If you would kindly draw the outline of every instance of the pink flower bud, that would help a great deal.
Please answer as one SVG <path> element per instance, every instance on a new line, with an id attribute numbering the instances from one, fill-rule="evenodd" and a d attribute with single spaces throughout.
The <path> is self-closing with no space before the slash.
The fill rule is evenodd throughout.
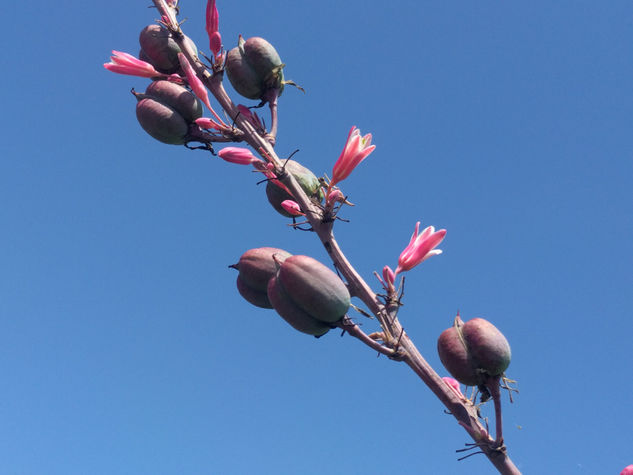
<path id="1" fill-rule="evenodd" d="M 393 271 L 389 266 L 385 266 L 383 269 L 382 273 L 384 281 L 389 287 L 389 288 L 393 288 L 393 285 L 395 281 L 395 275 Z"/>
<path id="2" fill-rule="evenodd" d="M 327 194 L 326 199 L 326 206 L 329 208 L 333 207 L 334 204 L 338 202 L 340 203 L 345 202 L 345 197 L 341 191 L 337 188 L 332 190 Z"/>
<path id="3" fill-rule="evenodd" d="M 104 63 L 104 67 L 110 71 L 116 73 L 144 77 L 149 78 L 160 77 L 164 77 L 165 75 L 157 71 L 151 64 L 136 58 L 130 54 L 114 50 L 113 49 L 110 63 Z"/>
<path id="4" fill-rule="evenodd" d="M 455 379 L 451 377 L 442 377 L 443 381 L 457 394 L 461 397 L 463 397 L 463 395 L 461 391 L 459 382 Z"/>
<path id="5" fill-rule="evenodd" d="M 626 467 L 621 471 L 620 475 L 633 475 L 633 465 L 630 465 Z"/>
<path id="6" fill-rule="evenodd" d="M 249 165 L 258 160 L 254 156 L 248 149 L 237 147 L 226 147 L 218 152 L 218 156 L 227 162 L 244 165 Z"/>
<path id="7" fill-rule="evenodd" d="M 206 10 L 206 30 L 208 34 L 210 43 L 210 48 L 216 58 L 221 50 L 222 46 L 221 36 L 219 32 L 219 14 L 217 9 L 215 0 L 208 0 Z"/>
<path id="8" fill-rule="evenodd" d="M 252 114 L 249 108 L 241 104 L 239 104 L 238 103 L 237 108 L 241 115 L 245 116 L 246 117 L 250 120 L 252 118 Z"/>
<path id="9" fill-rule="evenodd" d="M 178 55 L 179 61 L 188 81 L 189 85 L 195 94 L 207 107 L 216 119 L 220 125 L 226 128 L 229 128 L 222 120 L 210 105 L 208 94 L 206 88 L 202 82 L 197 76 L 193 68 L 183 53 L 179 52 Z"/>
<path id="10" fill-rule="evenodd" d="M 211 110 L 212 110 L 209 100 L 207 91 L 205 87 L 197 76 L 193 68 L 183 53 L 179 52 L 178 55 L 179 61 L 182 68 L 185 73 L 189 85 L 198 98 Z"/>
<path id="11" fill-rule="evenodd" d="M 444 238 L 446 234 L 446 230 L 442 229 L 436 232 L 434 227 L 430 226 L 424 229 L 422 233 L 418 235 L 420 222 L 417 223 L 409 244 L 402 252 L 399 258 L 398 265 L 395 274 L 412 269 L 423 261 L 432 256 L 440 254 L 443 251 L 434 249 Z"/>
<path id="12" fill-rule="evenodd" d="M 357 165 L 361 163 L 375 148 L 371 143 L 372 135 L 368 134 L 361 138 L 360 130 L 354 126 L 350 131 L 344 148 L 333 168 L 330 187 L 347 178 Z"/>
<path id="13" fill-rule="evenodd" d="M 224 130 L 222 126 L 213 120 L 209 118 L 201 117 L 203 118 L 196 119 L 195 122 L 198 126 L 204 129 L 212 129 L 220 131 Z"/>
<path id="14" fill-rule="evenodd" d="M 237 108 L 241 115 L 243 116 L 257 129 L 263 130 L 264 127 L 261 121 L 256 112 L 252 112 L 249 108 L 241 104 L 237 104 Z"/>
<path id="15" fill-rule="evenodd" d="M 287 212 L 293 216 L 305 216 L 305 215 L 301 210 L 299 204 L 294 201 L 290 200 L 284 200 L 281 204 L 282 208 Z"/>

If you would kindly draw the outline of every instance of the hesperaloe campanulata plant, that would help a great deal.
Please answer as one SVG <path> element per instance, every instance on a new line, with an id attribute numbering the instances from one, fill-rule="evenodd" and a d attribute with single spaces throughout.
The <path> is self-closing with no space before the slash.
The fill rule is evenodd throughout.
<path id="1" fill-rule="evenodd" d="M 160 24 L 181 51 L 177 54 L 180 67 L 177 73 L 165 74 L 145 55 L 140 59 L 114 50 L 111 62 L 103 66 L 114 72 L 173 82 L 186 87 L 205 104 L 213 118 L 202 117 L 187 123 L 186 147 L 204 149 L 214 152 L 213 143 L 247 143 L 260 158 L 245 148 L 227 147 L 218 153 L 221 158 L 231 163 L 252 166 L 269 181 L 268 187 L 281 197 L 275 208 L 293 219 L 293 226 L 308 228 L 320 239 L 344 283 L 334 282 L 338 277 L 323 270 L 320 264 L 306 256 L 296 256 L 282 269 L 287 256 L 275 257 L 281 250 L 267 253 L 281 272 L 267 263 L 265 275 L 270 275 L 268 290 L 273 305 L 287 319 L 289 301 L 293 306 L 290 312 L 305 312 L 325 327 L 321 331 L 307 332 L 319 337 L 331 327 L 339 327 L 368 346 L 391 359 L 408 365 L 433 392 L 474 441 L 469 447 L 484 454 L 502 474 L 520 473 L 508 456 L 501 434 L 501 407 L 499 397 L 499 381 L 509 381 L 503 374 L 466 378 L 468 384 L 478 384 L 483 399 L 494 398 L 498 437 L 493 438 L 484 424 L 474 397 L 465 398 L 456 379 L 440 377 L 420 354 L 398 319 L 401 297 L 398 276 L 441 252 L 438 248 L 447 231 L 428 226 L 421 233 L 418 221 L 409 243 L 400 254 L 395 272 L 388 266 L 383 266 L 382 278 L 376 273 L 385 293 L 376 294 L 346 258 L 334 237 L 333 230 L 339 212 L 344 205 L 350 205 L 339 186 L 374 149 L 371 134 L 364 135 L 354 126 L 350 130 L 342 152 L 333 166 L 331 178 L 321 177 L 318 187 L 309 174 L 288 173 L 274 148 L 278 127 L 278 99 L 285 84 L 295 85 L 292 81 L 284 80 L 283 64 L 273 46 L 262 38 L 240 39 L 238 47 L 231 52 L 231 82 L 248 97 L 260 99 L 260 106 L 269 104 L 272 126 L 267 130 L 256 113 L 232 101 L 223 87 L 224 70 L 228 64 L 219 29 L 219 16 L 215 0 L 208 0 L 206 11 L 206 28 L 209 39 L 209 56 L 202 55 L 184 34 L 176 17 L 178 10 L 178 0 L 152 0 L 161 17 Z M 343 301 L 346 293 L 361 300 L 380 325 L 380 331 L 367 335 L 346 315 L 329 312 L 325 322 L 322 314 L 311 306 L 315 299 L 309 293 L 314 281 L 319 286 L 317 303 L 329 305 L 330 292 Z M 458 349 L 449 369 L 454 374 L 460 375 L 460 358 L 469 364 L 467 371 L 480 371 L 470 360 L 470 354 L 478 354 L 477 339 L 460 344 L 462 333 L 458 331 L 450 348 Z M 269 302 L 264 294 L 265 282 L 258 282 L 255 290 L 248 288 L 250 301 L 268 308 Z M 211 107 L 208 91 L 224 112 L 224 118 Z M 286 274 L 292 277 L 281 294 L 278 279 L 287 279 Z M 253 271 L 260 277 L 262 264 L 255 260 Z M 238 278 L 238 284 L 248 277 L 245 273 Z M 255 255 L 259 250 L 247 251 L 246 256 Z M 295 277 L 305 284 L 294 285 Z M 315 272 L 315 281 L 310 280 L 310 272 Z M 245 263 L 239 272 L 247 272 Z M 303 221 L 298 224 L 294 220 L 300 217 Z M 191 147 L 193 141 L 202 145 Z M 258 291 L 257 300 L 251 294 Z M 462 358 L 460 351 L 468 352 Z"/>

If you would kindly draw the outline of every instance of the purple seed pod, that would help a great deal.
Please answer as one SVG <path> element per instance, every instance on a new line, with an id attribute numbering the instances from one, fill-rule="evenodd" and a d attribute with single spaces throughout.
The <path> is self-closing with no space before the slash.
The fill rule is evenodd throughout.
<path id="1" fill-rule="evenodd" d="M 270 279 L 276 275 L 279 265 L 292 255 L 285 250 L 268 247 L 263 247 L 246 251 L 240 258 L 239 262 L 232 267 L 238 270 L 239 274 L 237 278 L 237 287 L 242 297 L 252 304 L 262 308 L 273 308 L 267 294 L 268 283 Z"/>
<path id="2" fill-rule="evenodd" d="M 260 79 L 245 60 L 237 47 L 235 47 L 228 52 L 226 58 L 225 69 L 227 76 L 236 92 L 246 98 L 255 100 L 259 99 L 264 95 L 264 91 Z"/>
<path id="3" fill-rule="evenodd" d="M 454 378 L 463 384 L 470 386 L 480 386 L 488 376 L 497 376 L 502 375 L 509 365 L 511 357 L 511 352 L 509 344 L 503 334 L 491 323 L 481 318 L 476 318 L 464 323 L 458 315 L 455 320 L 454 325 L 443 332 L 438 339 L 438 351 L 441 362 Z"/>
<path id="4" fill-rule="evenodd" d="M 228 52 L 225 71 L 232 85 L 239 94 L 250 99 L 264 99 L 266 92 L 272 89 L 278 90 L 278 96 L 283 91 L 284 85 L 283 64 L 275 48 L 265 39 L 258 37 L 252 37 L 245 41 L 240 35 L 237 46 Z"/>
<path id="5" fill-rule="evenodd" d="M 187 135 L 189 126 L 180 114 L 170 107 L 159 102 L 151 98 L 147 97 L 141 99 L 136 106 L 136 113 L 138 121 L 144 130 L 155 139 L 167 144 L 181 145 L 187 142 Z"/>
<path id="6" fill-rule="evenodd" d="M 486 320 L 481 318 L 474 318 L 464 324 L 462 331 L 466 344 L 469 349 L 473 359 L 483 371 L 492 376 L 502 375 L 509 365 L 511 360 L 511 351 L 509 343 L 503 334 L 492 324 Z"/>
<path id="7" fill-rule="evenodd" d="M 342 281 L 333 271 L 318 261 L 308 256 L 296 255 L 285 260 L 281 265 L 277 273 L 276 284 L 295 305 L 311 317 L 325 323 L 334 323 L 339 321 L 348 311 L 350 304 L 350 295 L 346 285 Z"/>
<path id="8" fill-rule="evenodd" d="M 141 54 L 139 54 L 139 58 L 150 63 L 160 72 L 167 74 L 179 73 L 180 69 L 180 63 L 178 59 L 178 54 L 181 50 L 173 38 L 171 33 L 165 28 L 157 24 L 152 24 L 144 28 L 141 32 L 139 37 L 139 41 L 141 48 Z M 197 52 L 197 48 L 191 39 L 185 36 L 185 40 L 190 44 L 193 50 Z"/>
<path id="9" fill-rule="evenodd" d="M 330 326 L 314 318 L 304 310 L 298 306 L 279 282 L 277 277 L 273 277 L 269 282 L 267 291 L 268 297 L 272 305 L 280 316 L 294 328 L 298 331 L 318 337 L 322 336 L 330 330 Z"/>
<path id="10" fill-rule="evenodd" d="M 158 80 L 151 83 L 146 89 L 145 94 L 166 105 L 177 111 L 188 123 L 192 123 L 203 115 L 203 109 L 201 101 L 192 93 L 184 87 L 175 83 L 164 80 Z"/>

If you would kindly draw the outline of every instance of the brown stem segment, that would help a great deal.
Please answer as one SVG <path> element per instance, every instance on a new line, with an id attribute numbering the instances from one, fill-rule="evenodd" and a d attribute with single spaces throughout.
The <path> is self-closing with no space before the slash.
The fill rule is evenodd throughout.
<path id="1" fill-rule="evenodd" d="M 377 351 L 378 353 L 383 354 L 394 360 L 402 360 L 403 355 L 395 350 L 380 344 L 362 331 L 358 325 L 354 324 L 350 318 L 346 316 L 338 323 L 338 327 L 344 330 L 352 336 L 358 339 L 371 348 Z"/>
<path id="2" fill-rule="evenodd" d="M 270 143 L 274 146 L 276 141 L 276 137 L 278 128 L 278 105 L 279 89 L 270 89 L 266 94 L 265 98 L 269 105 L 271 116 L 271 127 L 267 137 Z"/>
<path id="3" fill-rule="evenodd" d="M 496 435 L 495 445 L 499 447 L 503 446 L 502 421 L 502 413 L 500 393 L 500 376 L 496 376 L 492 377 L 489 377 L 485 384 L 494 402 L 495 414 L 495 437 Z"/>
<path id="4" fill-rule="evenodd" d="M 313 229 L 318 236 L 336 267 L 347 282 L 351 294 L 359 298 L 376 317 L 383 329 L 387 347 L 403 353 L 403 360 L 422 380 L 440 400 L 469 434 L 500 473 L 510 475 L 521 474 L 503 449 L 496 447 L 495 442 L 489 435 L 478 419 L 476 409 L 472 404 L 462 401 L 458 397 L 424 359 L 406 333 L 397 318 L 396 313 L 398 308 L 396 304 L 385 305 L 353 267 L 344 255 L 334 237 L 332 230 L 333 222 L 322 222 L 322 210 L 311 201 L 291 174 L 286 174 L 279 180 L 290 189 Z M 238 127 L 244 134 L 244 140 L 280 172 L 282 163 L 270 142 L 260 135 L 248 121 L 238 113 L 237 109 L 222 86 L 222 75 L 217 73 L 212 75 L 198 59 L 197 55 L 185 41 L 179 26 L 164 0 L 152 0 L 162 16 L 167 16 L 168 26 L 174 33 L 174 38 L 200 78 L 230 117 L 234 118 Z M 371 348 L 375 350 L 375 346 L 361 338 Z"/>

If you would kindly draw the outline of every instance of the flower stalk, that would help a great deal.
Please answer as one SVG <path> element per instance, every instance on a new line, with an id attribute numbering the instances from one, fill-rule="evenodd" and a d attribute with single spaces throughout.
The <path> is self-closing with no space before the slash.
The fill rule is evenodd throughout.
<path id="1" fill-rule="evenodd" d="M 271 164 L 281 183 L 289 189 L 293 197 L 305 214 L 313 230 L 324 246 L 335 266 L 345 280 L 351 295 L 360 299 L 381 324 L 385 338 L 384 345 L 388 348 L 395 349 L 403 355 L 402 359 L 439 399 L 458 422 L 473 438 L 480 446 L 482 451 L 501 474 L 516 474 L 520 473 L 505 452 L 494 446 L 494 440 L 481 434 L 487 433 L 479 420 L 476 408 L 463 402 L 424 359 L 403 328 L 397 317 L 398 305 L 385 303 L 376 295 L 347 259 L 333 235 L 333 222 L 322 222 L 322 212 L 309 198 L 291 174 L 282 174 L 282 162 L 276 153 L 272 144 L 258 133 L 248 119 L 240 116 L 235 105 L 228 96 L 221 83 L 221 75 L 209 73 L 197 60 L 196 55 L 186 43 L 173 14 L 167 6 L 164 0 L 153 0 L 154 4 L 162 15 L 166 17 L 165 25 L 174 33 L 174 38 L 193 67 L 198 77 L 214 96 L 221 106 L 235 122 L 237 127 L 243 132 L 245 141 L 267 161 Z M 347 177 L 353 168 L 359 164 L 374 148 L 366 141 L 360 144 L 361 148 L 352 168 L 339 166 L 341 171 L 334 175 L 339 182 Z M 353 133 L 354 127 L 348 137 L 348 143 Z"/>

